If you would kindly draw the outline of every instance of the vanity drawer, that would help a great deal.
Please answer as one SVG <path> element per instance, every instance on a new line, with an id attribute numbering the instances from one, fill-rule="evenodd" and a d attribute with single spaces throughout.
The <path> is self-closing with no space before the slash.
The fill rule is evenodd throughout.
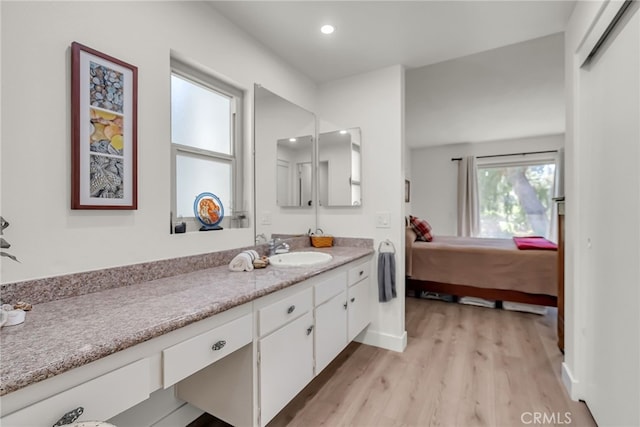
<path id="1" fill-rule="evenodd" d="M 84 410 L 78 421 L 95 420 L 104 421 L 149 398 L 150 378 L 150 365 L 148 359 L 142 359 L 84 383 L 1 418 L 1 424 L 6 427 L 23 426 L 52 426 L 68 412 L 81 406 Z"/>
<path id="2" fill-rule="evenodd" d="M 312 298 L 312 288 L 308 288 L 263 308 L 258 311 L 259 319 L 259 336 L 263 336 L 271 332 L 284 325 L 288 322 L 311 310 L 313 305 Z"/>
<path id="3" fill-rule="evenodd" d="M 315 306 L 320 305 L 334 296 L 345 290 L 347 281 L 347 273 L 346 271 L 326 279 L 319 283 L 315 284 L 314 288 Z"/>
<path id="4" fill-rule="evenodd" d="M 224 357 L 252 341 L 252 314 L 247 314 L 204 333 L 163 350 L 163 387 L 166 388 Z"/>
<path id="5" fill-rule="evenodd" d="M 371 267 L 371 262 L 367 261 L 356 266 L 350 269 L 348 277 L 349 277 L 348 285 L 351 286 L 359 281 L 364 279 L 368 277 L 370 273 Z"/>

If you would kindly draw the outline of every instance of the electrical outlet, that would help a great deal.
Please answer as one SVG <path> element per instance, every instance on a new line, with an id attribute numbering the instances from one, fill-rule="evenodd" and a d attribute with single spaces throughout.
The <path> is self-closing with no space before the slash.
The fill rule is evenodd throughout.
<path id="1" fill-rule="evenodd" d="M 267 211 L 266 211 L 262 213 L 261 222 L 262 225 L 271 225 L 271 212 Z"/>
<path id="2" fill-rule="evenodd" d="M 388 212 L 377 212 L 375 215 L 376 221 L 376 228 L 390 228 L 390 213 Z"/>

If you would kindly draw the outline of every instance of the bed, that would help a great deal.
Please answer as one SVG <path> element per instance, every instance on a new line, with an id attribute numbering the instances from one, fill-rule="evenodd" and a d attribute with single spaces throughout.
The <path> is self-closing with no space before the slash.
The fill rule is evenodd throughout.
<path id="1" fill-rule="evenodd" d="M 557 251 L 547 250 L 519 250 L 512 239 L 497 239 L 443 236 L 434 236 L 431 242 L 416 241 L 416 233 L 408 226 L 406 232 L 406 289 L 415 293 L 423 291 L 452 295 L 456 297 L 474 297 L 499 301 L 505 301 L 557 307 Z"/>

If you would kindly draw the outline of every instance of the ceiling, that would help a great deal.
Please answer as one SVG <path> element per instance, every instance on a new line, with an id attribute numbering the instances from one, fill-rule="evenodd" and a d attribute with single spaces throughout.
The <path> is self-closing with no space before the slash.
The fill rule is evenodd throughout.
<path id="1" fill-rule="evenodd" d="M 472 143 L 565 133 L 564 60 L 564 33 L 552 35 L 407 71 L 405 81 L 405 139 L 408 146 L 413 148 L 458 143 Z"/>
<path id="2" fill-rule="evenodd" d="M 401 63 L 410 69 L 480 52 L 563 31 L 576 2 L 551 0 L 531 1 L 512 0 L 508 1 L 210 1 L 214 8 L 281 58 L 317 82 L 321 83 Z M 337 28 L 330 36 L 321 34 L 319 28 L 329 22 Z"/>
<path id="3" fill-rule="evenodd" d="M 257 40 L 273 53 L 319 84 L 401 63 L 407 68 L 406 91 L 406 142 L 411 147 L 514 138 L 564 132 L 564 109 L 562 84 L 562 36 L 544 37 L 563 32 L 576 1 L 539 0 L 476 1 L 209 1 L 212 7 Z M 439 73 L 446 73 L 449 66 L 462 76 L 466 66 L 466 85 L 449 80 L 430 80 Z M 329 37 L 320 33 L 319 28 L 328 22 L 337 28 Z M 540 38 L 543 42 L 533 46 L 521 42 Z M 506 123 L 515 112 L 521 112 L 520 119 Z M 524 101 L 523 96 L 529 97 L 530 103 Z"/>

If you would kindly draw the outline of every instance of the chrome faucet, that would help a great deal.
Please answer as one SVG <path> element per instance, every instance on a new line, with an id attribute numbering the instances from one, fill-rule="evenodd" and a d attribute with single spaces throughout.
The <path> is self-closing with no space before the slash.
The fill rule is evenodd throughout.
<path id="1" fill-rule="evenodd" d="M 269 256 L 270 256 L 281 253 L 285 253 L 289 252 L 290 248 L 290 245 L 282 240 L 277 238 L 274 238 L 269 241 Z"/>

